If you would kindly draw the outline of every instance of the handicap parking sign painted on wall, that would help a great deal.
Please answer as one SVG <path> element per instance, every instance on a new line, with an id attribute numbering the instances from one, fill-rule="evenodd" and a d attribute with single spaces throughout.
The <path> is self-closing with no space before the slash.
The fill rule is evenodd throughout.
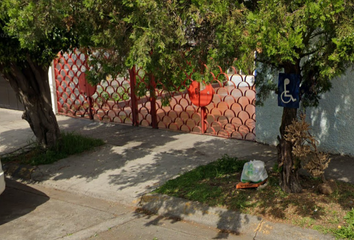
<path id="1" fill-rule="evenodd" d="M 300 75 L 296 74 L 290 74 L 281 73 L 279 74 L 278 89 L 278 106 L 290 108 L 299 108 L 299 91 L 300 79 Z"/>

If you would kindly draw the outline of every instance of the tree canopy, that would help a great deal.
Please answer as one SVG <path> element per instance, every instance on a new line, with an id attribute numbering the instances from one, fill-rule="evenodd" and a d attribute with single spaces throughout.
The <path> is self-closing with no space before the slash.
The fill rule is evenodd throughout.
<path id="1" fill-rule="evenodd" d="M 170 1 L 150 0 L 122 1 L 110 0 L 103 3 L 99 1 L 85 1 L 85 8 L 92 13 L 84 20 L 92 31 L 92 37 L 89 42 L 92 50 L 102 49 L 110 55 L 96 54 L 92 56 L 92 67 L 89 76 L 94 83 L 106 78 L 104 75 L 124 72 L 133 66 L 139 66 L 148 72 L 152 73 L 167 85 L 174 81 L 180 81 L 183 74 L 203 71 L 204 65 L 214 65 L 231 66 L 236 56 L 242 54 L 236 54 L 241 43 L 242 27 L 246 16 L 242 12 L 245 7 L 241 2 L 224 0 L 212 1 Z"/>
<path id="2" fill-rule="evenodd" d="M 4 0 L 0 2 L 0 73 L 10 84 L 23 104 L 25 110 L 22 117 L 27 120 L 37 139 L 40 145 L 44 147 L 49 147 L 55 145 L 60 136 L 60 131 L 55 116 L 52 111 L 51 106 L 50 93 L 48 81 L 48 69 L 51 62 L 57 55 L 60 50 L 65 50 L 76 45 L 75 29 L 70 26 L 70 18 L 75 12 L 70 5 L 62 6 L 63 1 L 28 1 Z"/>
<path id="3" fill-rule="evenodd" d="M 330 90 L 331 84 L 330 80 L 344 73 L 354 60 L 354 3 L 349 0 L 220 0 L 213 1 L 201 0 L 85 0 L 81 1 L 67 0 L 3 0 L 0 4 L 0 34 L 4 35 L 0 40 L 0 71 L 12 84 L 29 108 L 33 104 L 28 96 L 44 95 L 48 90 L 43 87 L 35 92 L 29 92 L 23 83 L 36 79 L 37 85 L 46 78 L 38 73 L 38 69 L 45 70 L 58 51 L 78 47 L 90 54 L 91 69 L 87 74 L 91 81 L 96 83 L 110 75 L 114 76 L 118 73 L 124 73 L 133 66 L 137 66 L 154 75 L 166 86 L 182 80 L 181 75 L 190 74 L 194 80 L 211 80 L 208 71 L 218 65 L 225 69 L 231 66 L 247 72 L 257 69 L 256 84 L 258 88 L 257 94 L 259 103 L 276 87 L 276 74 L 280 72 L 300 74 L 301 78 L 301 101 L 303 106 L 317 106 L 322 93 Z M 280 145 L 279 165 L 284 166 L 281 180 L 284 191 L 296 192 L 302 190 L 298 183 L 297 170 L 300 165 L 292 155 L 292 144 L 284 138 L 285 130 L 297 116 L 297 109 L 284 108 L 280 133 Z M 27 113 L 36 114 L 37 109 L 27 109 Z M 23 76 L 18 78 L 20 71 Z"/>
<path id="4" fill-rule="evenodd" d="M 348 48 L 353 42 L 353 5 L 352 1 L 340 0 L 308 1 L 304 0 L 300 1 L 288 1 L 280 0 L 278 1 L 259 1 L 257 10 L 248 14 L 248 24 L 247 29 L 250 35 L 246 40 L 251 49 L 257 49 L 257 62 L 261 63 L 263 67 L 258 69 L 265 72 L 270 69 L 274 69 L 278 72 L 283 70 L 285 66 L 290 64 L 297 65 L 299 74 L 301 74 L 302 102 L 303 106 L 317 106 L 321 93 L 329 91 L 331 87 L 331 80 L 340 75 L 349 67 L 352 61 L 353 53 L 352 47 Z M 260 88 L 259 95 L 269 92 L 266 85 L 270 81 L 263 81 L 262 77 L 267 77 L 267 74 L 261 75 L 257 81 Z"/>
<path id="5" fill-rule="evenodd" d="M 92 57 L 91 79 L 95 82 L 105 79 L 104 75 L 125 72 L 127 68 L 137 65 L 163 78 L 179 77 L 177 73 L 185 71 L 189 73 L 193 70 L 187 66 L 203 69 L 204 64 L 212 66 L 219 65 L 225 68 L 235 64 L 239 69 L 247 71 L 254 63 L 254 51 L 257 51 L 256 63 L 261 63 L 263 67 L 257 66 L 257 83 L 260 97 L 265 96 L 274 85 L 269 85 L 269 74 L 264 74 L 272 70 L 281 71 L 286 64 L 295 64 L 298 60 L 302 79 L 303 99 L 304 106 L 317 105 L 320 94 L 330 89 L 330 79 L 339 75 L 348 67 L 348 63 L 352 61 L 353 3 L 347 0 L 318 0 L 314 1 L 302 0 L 291 1 L 287 0 L 261 1 L 243 0 L 234 1 L 226 0 L 211 1 L 201 0 L 171 0 L 167 1 L 155 0 L 88 0 L 80 1 L 64 0 L 60 1 L 6 0 L 1 3 L 4 36 L 9 36 L 16 41 L 15 49 L 25 50 L 37 54 L 35 58 L 48 64 L 55 56 L 57 51 L 77 47 L 86 48 L 89 53 L 96 52 Z M 11 54 L 19 57 L 25 54 Z M 4 52 L 1 56 L 10 56 Z M 105 54 L 98 49 L 104 49 Z"/>

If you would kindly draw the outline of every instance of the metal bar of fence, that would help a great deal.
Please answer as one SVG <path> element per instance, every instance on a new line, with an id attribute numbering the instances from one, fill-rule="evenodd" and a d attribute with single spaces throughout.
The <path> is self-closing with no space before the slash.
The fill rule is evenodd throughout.
<path id="1" fill-rule="evenodd" d="M 93 110 L 93 105 L 92 101 L 93 103 L 92 98 L 91 96 L 87 96 L 88 101 L 89 105 L 88 109 L 89 111 L 89 117 L 92 121 L 94 119 Z"/>
<path id="2" fill-rule="evenodd" d="M 151 122 L 151 126 L 156 129 L 158 128 L 157 114 L 156 103 L 156 95 L 155 91 L 156 87 L 155 76 L 154 78 L 153 74 L 149 74 L 150 86 L 150 94 L 151 112 L 151 118 L 152 118 Z"/>
<path id="3" fill-rule="evenodd" d="M 206 107 L 201 107 L 201 131 L 203 135 L 206 131 Z"/>
<path id="4" fill-rule="evenodd" d="M 136 68 L 135 66 L 131 69 L 129 70 L 130 80 L 131 96 L 131 100 L 132 118 L 132 125 L 135 126 L 139 126 L 139 119 L 138 112 L 139 114 L 138 104 L 138 100 L 136 94 Z"/>

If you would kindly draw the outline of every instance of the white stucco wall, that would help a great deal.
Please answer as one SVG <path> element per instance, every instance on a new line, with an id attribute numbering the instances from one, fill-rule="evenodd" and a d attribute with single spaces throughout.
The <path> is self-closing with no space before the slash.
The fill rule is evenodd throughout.
<path id="1" fill-rule="evenodd" d="M 277 95 L 273 92 L 268 99 L 264 102 L 264 106 L 260 107 L 256 106 L 256 141 L 259 142 L 268 144 L 273 145 L 277 145 L 277 136 L 279 135 L 279 131 L 281 120 L 282 112 L 282 108 L 278 106 L 278 102 Z"/>
<path id="2" fill-rule="evenodd" d="M 306 110 L 307 120 L 311 125 L 312 130 L 311 132 L 319 142 L 319 149 L 326 152 L 335 153 L 346 154 L 354 156 L 354 72 L 348 71 L 345 75 L 332 81 L 332 88 L 330 92 L 323 95 L 318 108 L 310 108 Z M 256 107 L 256 140 L 259 142 L 273 145 L 277 145 L 277 135 L 279 135 L 279 130 L 282 112 L 282 108 L 277 106 L 277 95 L 273 93 L 270 98 L 266 101 L 263 107 Z"/>

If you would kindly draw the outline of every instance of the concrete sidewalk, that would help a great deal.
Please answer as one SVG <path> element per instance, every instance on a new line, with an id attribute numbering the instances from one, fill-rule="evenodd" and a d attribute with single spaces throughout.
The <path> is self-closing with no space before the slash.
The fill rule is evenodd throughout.
<path id="1" fill-rule="evenodd" d="M 271 223 L 254 216 L 240 214 L 223 209 L 206 207 L 199 204 L 163 196 L 145 195 L 168 180 L 196 167 L 213 161 L 225 154 L 248 160 L 256 159 L 263 160 L 268 168 L 272 167 L 276 160 L 276 148 L 253 142 L 225 139 L 210 136 L 190 134 L 123 125 L 104 124 L 84 119 L 77 119 L 61 116 L 57 116 L 61 129 L 67 131 L 74 131 L 84 135 L 103 139 L 107 145 L 79 155 L 72 156 L 50 165 L 39 166 L 32 172 L 31 177 L 37 184 L 62 190 L 108 200 L 135 207 L 140 205 L 149 210 L 162 215 L 166 214 L 200 223 L 220 229 L 225 229 L 248 235 L 253 239 L 330 239 L 330 236 L 323 236 L 315 231 L 295 227 L 287 225 Z M 27 144 L 32 139 L 33 135 L 26 122 L 21 119 L 22 112 L 0 109 L 0 154 L 7 153 Z M 354 183 L 354 169 L 353 158 L 345 156 L 334 156 L 327 173 L 330 177 Z M 14 172 L 21 172 L 20 168 Z"/>

